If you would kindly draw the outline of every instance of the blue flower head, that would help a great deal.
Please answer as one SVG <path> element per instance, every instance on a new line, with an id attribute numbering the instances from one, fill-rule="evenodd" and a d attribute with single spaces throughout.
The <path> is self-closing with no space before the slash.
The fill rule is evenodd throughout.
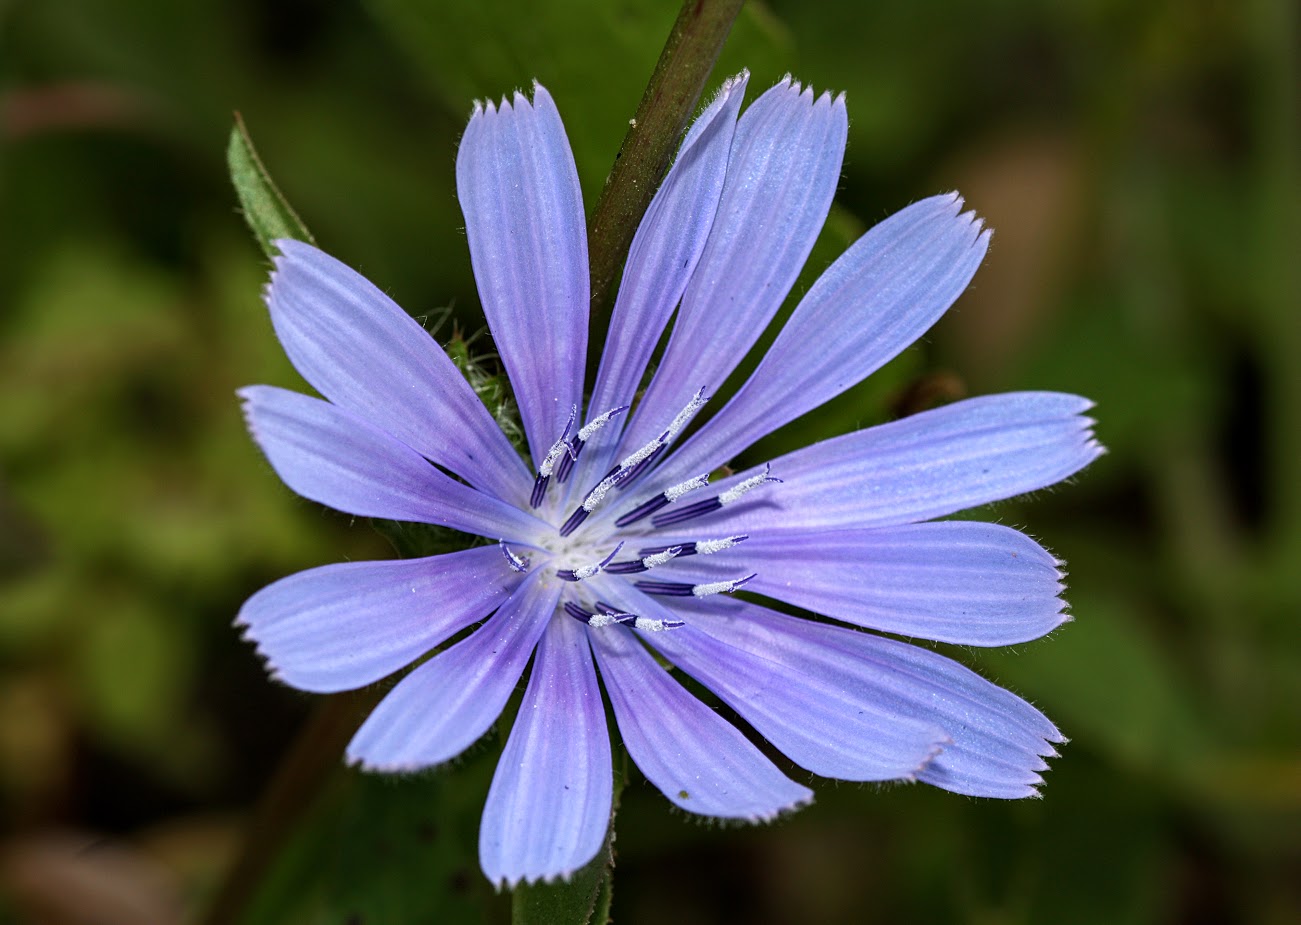
<path id="1" fill-rule="evenodd" d="M 850 781 L 917 780 L 963 794 L 1004 798 L 1032 797 L 1061 733 L 1033 706 L 935 652 L 854 628 L 983 647 L 1039 638 L 1065 621 L 1061 563 L 1028 536 L 1000 524 L 933 519 L 1050 485 L 1075 473 L 1099 454 L 1083 398 L 1041 391 L 975 398 L 821 442 L 735 474 L 713 475 L 756 441 L 855 385 L 919 338 L 965 289 L 985 253 L 989 234 L 953 193 L 916 202 L 869 230 L 813 284 L 749 379 L 720 410 L 709 403 L 783 303 L 825 220 L 841 170 L 847 124 L 844 100 L 783 80 L 739 114 L 748 74 L 727 82 L 688 133 L 632 244 L 595 383 L 587 390 L 588 260 L 581 190 L 560 116 L 546 89 L 475 107 L 457 155 L 457 182 L 480 299 L 519 408 L 530 457 L 522 460 L 450 359 L 415 321 L 366 279 L 313 247 L 285 239 L 265 299 L 291 361 L 324 400 L 264 385 L 241 390 L 250 430 L 279 476 L 300 495 L 354 515 L 436 524 L 491 539 L 492 543 L 426 559 L 335 564 L 287 577 L 251 597 L 238 616 L 277 680 L 306 691 L 331 692 L 366 686 L 406 666 L 471 626 L 470 634 L 413 669 L 388 693 L 347 746 L 348 760 L 371 770 L 412 771 L 457 757 L 493 725 L 533 659 L 527 688 L 488 795 L 479 837 L 482 869 L 498 885 L 568 876 L 598 853 L 610 818 L 613 765 L 598 672 L 628 752 L 649 781 L 681 809 L 709 816 L 762 821 L 811 800 L 811 791 L 785 774 L 726 719 L 689 692 L 655 655 L 697 680 L 801 769 Z M 676 308 L 671 336 L 643 393 L 648 363 Z M 828 617 L 827 622 L 789 616 L 759 601 L 783 603 Z"/>

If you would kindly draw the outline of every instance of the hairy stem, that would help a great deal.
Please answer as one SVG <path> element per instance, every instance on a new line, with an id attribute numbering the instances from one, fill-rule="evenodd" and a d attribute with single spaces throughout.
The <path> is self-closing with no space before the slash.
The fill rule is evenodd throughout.
<path id="1" fill-rule="evenodd" d="M 589 227 L 589 253 L 591 280 L 591 302 L 595 323 L 611 305 L 613 284 L 629 250 L 635 232 L 674 153 L 744 0 L 686 0 L 672 29 L 592 215 Z M 603 339 L 594 323 L 593 340 L 599 344 Z"/>

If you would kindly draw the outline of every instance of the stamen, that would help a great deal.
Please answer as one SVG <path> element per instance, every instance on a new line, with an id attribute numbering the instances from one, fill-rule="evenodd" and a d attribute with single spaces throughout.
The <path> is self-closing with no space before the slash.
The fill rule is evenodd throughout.
<path id="1" fill-rule="evenodd" d="M 635 623 L 638 618 L 633 614 L 614 612 L 589 612 L 573 602 L 566 602 L 564 606 L 566 613 L 578 620 L 594 628 L 602 628 L 616 623 L 625 624 Z"/>
<path id="2" fill-rule="evenodd" d="M 704 390 L 703 386 L 662 434 L 622 459 L 587 495 L 579 508 L 574 511 L 561 527 L 559 532 L 562 537 L 568 536 L 582 524 L 614 487 L 624 487 L 651 466 L 668 444 L 686 425 L 694 415 L 709 400 L 703 396 Z"/>
<path id="3" fill-rule="evenodd" d="M 651 453 L 637 463 L 628 473 L 626 477 L 620 484 L 621 489 L 629 486 L 646 471 L 655 464 L 666 449 L 668 434 L 667 430 L 656 439 L 657 445 Z"/>
<path id="4" fill-rule="evenodd" d="M 709 484 L 709 474 L 706 473 L 666 489 L 663 494 L 667 501 L 671 503 L 676 501 L 686 494 L 698 488 L 704 487 Z"/>
<path id="5" fill-rule="evenodd" d="M 621 490 L 627 488 L 645 472 L 652 467 L 672 441 L 677 437 L 690 421 L 710 399 L 704 396 L 705 387 L 701 386 L 688 404 L 675 417 L 668 427 L 653 443 L 658 444 L 653 452 L 638 464 L 619 485 Z"/>
<path id="6" fill-rule="evenodd" d="M 646 557 L 665 552 L 670 549 L 680 549 L 680 556 L 701 555 L 709 555 L 726 550 L 749 538 L 748 533 L 725 538 L 693 542 L 670 547 L 665 546 L 645 548 L 639 551 L 639 555 Z"/>
<path id="7" fill-rule="evenodd" d="M 598 604 L 597 613 L 589 612 L 573 602 L 566 602 L 564 606 L 566 613 L 593 628 L 603 628 L 614 624 L 629 625 L 636 629 L 651 632 L 658 632 L 686 625 L 683 621 L 648 618 L 629 613 L 618 611 L 608 605 Z"/>
<path id="8" fill-rule="evenodd" d="M 753 489 L 767 483 L 779 483 L 783 480 L 770 476 L 771 466 L 766 464 L 764 472 L 746 479 L 715 497 L 701 501 L 683 508 L 655 516 L 652 521 L 653 525 L 658 528 L 677 524 L 714 511 L 734 502 Z"/>
<path id="9" fill-rule="evenodd" d="M 530 559 L 520 557 L 510 550 L 504 540 L 499 541 L 499 546 L 509 565 L 515 572 L 527 572 L 529 567 Z"/>
<path id="10" fill-rule="evenodd" d="M 555 473 L 555 477 L 558 483 L 564 483 L 572 471 L 573 467 L 586 443 L 606 424 L 616 416 L 628 410 L 630 406 L 626 405 L 609 410 L 582 427 L 574 437 L 569 440 L 569 451 L 567 455 L 561 458 Z"/>
<path id="11" fill-rule="evenodd" d="M 749 534 L 743 534 L 723 538 L 694 542 L 695 552 L 700 555 L 711 555 L 731 548 L 749 538 Z"/>
<path id="12" fill-rule="evenodd" d="M 707 485 L 710 476 L 706 473 L 672 487 L 646 501 L 618 519 L 614 524 L 618 527 L 625 527 L 654 513 L 691 491 Z"/>
<path id="13" fill-rule="evenodd" d="M 727 580 L 703 584 L 697 584 L 691 589 L 694 597 L 703 597 L 721 593 L 732 593 L 757 577 L 757 573 L 753 573 L 738 579 Z"/>
<path id="14" fill-rule="evenodd" d="M 682 409 L 670 424 L 666 433 L 670 434 L 670 439 L 675 438 L 686 426 L 695 415 L 710 399 L 704 395 L 705 388 L 703 385 L 695 394 L 687 406 Z"/>
<path id="15" fill-rule="evenodd" d="M 641 559 L 624 561 L 611 564 L 606 570 L 609 574 L 626 574 L 643 572 L 655 567 L 665 564 L 684 552 L 685 546 L 674 546 L 672 547 L 664 547 L 647 553 L 643 551 Z"/>
<path id="16" fill-rule="evenodd" d="M 602 502 L 610 490 L 617 483 L 620 476 L 620 471 L 617 467 L 613 473 L 607 476 L 590 491 L 581 504 L 562 525 L 559 531 L 560 536 L 567 537 L 584 522 L 587 518 Z"/>
<path id="17" fill-rule="evenodd" d="M 638 616 L 633 623 L 634 629 L 650 632 L 659 632 L 679 628 L 685 625 L 685 621 L 675 620 L 667 620 L 648 618 Z"/>
<path id="18" fill-rule="evenodd" d="M 609 491 L 625 479 L 636 466 L 650 456 L 660 445 L 657 440 L 648 444 L 626 457 L 616 466 L 590 491 L 578 509 L 574 511 L 561 527 L 559 532 L 562 537 L 569 536 L 602 503 Z"/>
<path id="19" fill-rule="evenodd" d="M 570 445 L 569 434 L 576 420 L 577 406 L 571 404 L 571 413 L 559 439 L 551 447 L 539 467 L 531 495 L 530 502 L 533 508 L 539 507 L 544 499 L 552 475 L 557 463 L 564 457 L 573 455 L 573 450 Z"/>
<path id="20" fill-rule="evenodd" d="M 779 483 L 783 480 L 771 476 L 771 465 L 766 463 L 764 472 L 746 479 L 719 495 L 719 499 L 722 505 L 727 505 L 737 500 L 747 492 L 761 485 L 769 483 Z"/>
<path id="21" fill-rule="evenodd" d="M 550 480 L 549 476 L 545 476 L 538 474 L 535 478 L 535 482 L 531 494 L 530 501 L 531 507 L 535 508 L 539 507 L 544 499 Z"/>
<path id="22" fill-rule="evenodd" d="M 721 593 L 732 593 L 756 577 L 757 572 L 742 578 L 694 585 L 676 582 L 646 580 L 633 582 L 637 588 L 647 593 L 665 596 L 688 597 L 686 596 L 703 597 Z"/>
<path id="23" fill-rule="evenodd" d="M 557 569 L 556 575 L 563 580 L 576 582 L 590 578 L 599 573 L 614 559 L 625 544 L 621 541 L 610 554 L 598 563 L 594 563 L 574 569 Z"/>
<path id="24" fill-rule="evenodd" d="M 551 447 L 539 468 L 539 475 L 548 476 L 552 475 L 556 464 L 562 456 L 571 452 L 569 441 L 569 434 L 575 422 L 577 413 L 577 405 L 571 405 L 571 413 L 559 439 Z"/>

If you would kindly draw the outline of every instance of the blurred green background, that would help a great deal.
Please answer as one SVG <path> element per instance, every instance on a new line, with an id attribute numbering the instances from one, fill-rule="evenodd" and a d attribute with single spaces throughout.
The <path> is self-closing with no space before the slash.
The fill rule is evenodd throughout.
<path id="1" fill-rule="evenodd" d="M 748 65 L 753 96 L 785 73 L 847 94 L 852 126 L 838 210 L 799 289 L 860 229 L 921 196 L 956 187 L 997 232 L 974 286 L 925 341 L 864 388 L 785 430 L 772 448 L 854 428 L 936 399 L 1007 389 L 1065 389 L 1093 397 L 1109 454 L 1071 484 L 983 513 L 1038 535 L 1071 566 L 1074 622 L 1052 637 L 1008 651 L 953 653 L 1041 706 L 1072 737 L 1038 802 L 976 801 L 925 787 L 878 788 L 819 782 L 814 806 L 769 828 L 717 827 L 680 815 L 634 774 L 619 817 L 614 915 L 621 922 L 1295 923 L 1301 920 L 1301 613 L 1301 14 L 1288 0 L 1102 0 L 879 3 L 773 0 L 746 7 L 714 79 Z M 590 209 L 677 10 L 672 0 L 370 0 L 361 4 L 303 0 L 0 0 L 0 922 L 167 923 L 191 921 L 234 853 L 241 825 L 313 701 L 271 683 L 229 623 L 243 598 L 272 579 L 318 563 L 391 554 L 372 530 L 292 496 L 245 437 L 233 390 L 252 381 L 296 386 L 258 298 L 267 266 L 236 211 L 223 160 L 233 110 L 240 109 L 267 165 L 323 246 L 368 275 L 418 317 L 450 307 L 463 331 L 481 326 L 453 182 L 455 146 L 473 100 L 540 79 L 552 90 L 567 124 Z M 486 788 L 483 760 L 403 784 L 345 779 L 262 901 L 261 920 L 375 923 L 500 916 L 474 861 L 474 827 Z M 393 839 L 361 858 L 354 828 L 379 821 Z M 423 822 L 393 806 L 433 804 Z"/>

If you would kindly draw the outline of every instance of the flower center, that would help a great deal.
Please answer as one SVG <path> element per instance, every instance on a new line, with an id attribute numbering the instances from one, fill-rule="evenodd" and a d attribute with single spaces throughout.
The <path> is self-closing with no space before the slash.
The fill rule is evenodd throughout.
<path id="1" fill-rule="evenodd" d="M 618 624 L 655 632 L 683 625 L 681 620 L 647 618 L 622 611 L 594 597 L 595 587 L 583 584 L 599 575 L 638 575 L 692 556 L 711 555 L 729 550 L 748 539 L 746 534 L 655 545 L 654 531 L 684 523 L 725 507 L 762 485 L 781 481 L 771 475 L 770 468 L 710 497 L 664 511 L 682 498 L 709 485 L 707 473 L 670 486 L 614 517 L 601 517 L 589 522 L 592 515 L 609 507 L 616 496 L 650 471 L 708 400 L 702 387 L 659 435 L 622 458 L 583 495 L 582 499 L 552 532 L 532 538 L 528 545 L 539 551 L 558 579 L 570 583 L 574 589 L 565 593 L 562 607 L 568 615 L 596 628 Z M 551 485 L 566 482 L 585 446 L 601 428 L 628 409 L 628 405 L 608 410 L 574 432 L 578 409 L 574 407 L 563 430 L 538 467 L 529 503 L 535 509 L 545 505 Z M 716 581 L 694 582 L 635 578 L 632 585 L 645 593 L 665 597 L 700 597 L 735 591 L 757 576 L 753 574 Z M 533 561 L 502 543 L 502 552 L 513 570 L 529 571 Z M 563 493 L 550 501 L 549 511 L 558 521 Z"/>

